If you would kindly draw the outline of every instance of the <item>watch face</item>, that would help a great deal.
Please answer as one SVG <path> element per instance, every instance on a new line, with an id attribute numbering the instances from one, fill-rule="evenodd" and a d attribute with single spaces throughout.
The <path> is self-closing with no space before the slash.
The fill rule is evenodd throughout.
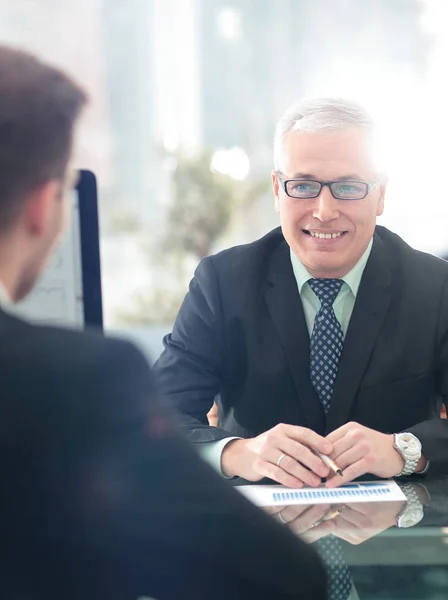
<path id="1" fill-rule="evenodd" d="M 408 434 L 399 435 L 398 444 L 401 450 L 402 450 L 406 453 L 413 454 L 418 454 L 421 450 L 421 445 L 418 439 L 413 436 L 414 435 Z"/>
<path id="2" fill-rule="evenodd" d="M 423 517 L 423 510 L 419 508 L 413 509 L 408 509 L 405 514 L 400 517 L 398 521 L 398 526 L 404 528 L 413 526 L 420 522 Z"/>

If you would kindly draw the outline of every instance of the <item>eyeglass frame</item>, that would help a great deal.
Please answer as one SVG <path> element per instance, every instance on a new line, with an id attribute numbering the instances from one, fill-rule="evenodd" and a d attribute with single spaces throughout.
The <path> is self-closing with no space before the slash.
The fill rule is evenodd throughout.
<path id="1" fill-rule="evenodd" d="M 328 187 L 332 196 L 337 200 L 355 201 L 365 199 L 375 186 L 379 183 L 379 179 L 374 180 L 371 184 L 364 181 L 354 180 L 343 180 L 323 181 L 308 179 L 293 178 L 289 179 L 284 179 L 286 176 L 281 171 L 277 170 L 280 182 L 281 182 L 285 193 L 288 197 L 299 200 L 305 200 L 318 198 L 322 191 L 322 187 Z M 334 183 L 357 183 L 366 185 L 366 191 L 365 195 L 359 198 L 340 198 L 335 196 L 331 187 Z M 287 183 L 292 182 L 290 181 L 316 183 L 320 185 L 318 193 L 314 196 L 302 197 L 304 198 L 290 195 L 287 190 Z"/>

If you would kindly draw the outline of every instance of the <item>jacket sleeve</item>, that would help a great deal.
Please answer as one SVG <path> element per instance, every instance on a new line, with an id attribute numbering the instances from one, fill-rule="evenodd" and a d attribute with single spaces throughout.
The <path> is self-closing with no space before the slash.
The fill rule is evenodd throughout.
<path id="1" fill-rule="evenodd" d="M 447 459 L 448 453 L 448 419 L 436 418 L 420 423 L 409 429 L 422 443 L 422 452 L 430 463 L 427 473 L 432 476 L 444 475 L 448 474 L 448 463 Z M 435 375 L 436 394 L 448 409 L 448 278 L 443 287 L 439 309 L 437 337 L 434 351 L 437 367 Z M 436 407 L 438 413 L 440 407 Z"/>
<path id="2" fill-rule="evenodd" d="M 221 389 L 225 359 L 225 345 L 220 288 L 212 259 L 206 257 L 200 263 L 190 284 L 189 290 L 181 307 L 172 332 L 164 338 L 164 350 L 154 367 L 157 380 L 162 395 L 177 413 L 181 427 L 191 442 L 203 442 L 216 441 L 233 435 L 223 429 L 208 426 L 207 415 Z"/>

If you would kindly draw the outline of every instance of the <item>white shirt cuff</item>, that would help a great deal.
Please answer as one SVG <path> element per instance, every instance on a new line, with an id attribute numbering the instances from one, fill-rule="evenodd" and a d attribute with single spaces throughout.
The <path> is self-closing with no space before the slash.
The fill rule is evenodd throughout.
<path id="1" fill-rule="evenodd" d="M 238 437 L 228 437 L 218 441 L 204 442 L 196 445 L 201 458 L 210 464 L 220 475 L 226 479 L 232 479 L 232 477 L 228 477 L 223 474 L 221 464 L 221 459 L 222 453 L 226 445 L 231 441 L 235 439 L 242 439 Z"/>
<path id="2" fill-rule="evenodd" d="M 426 474 L 426 473 L 428 470 L 430 465 L 430 461 L 428 459 L 425 468 L 423 470 L 414 472 L 415 475 L 421 475 Z"/>

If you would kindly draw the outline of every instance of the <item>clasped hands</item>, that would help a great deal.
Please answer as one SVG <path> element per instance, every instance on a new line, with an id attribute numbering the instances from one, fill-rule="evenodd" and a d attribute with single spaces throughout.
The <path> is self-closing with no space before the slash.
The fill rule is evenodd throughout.
<path id="1" fill-rule="evenodd" d="M 404 504 L 402 501 L 396 502 L 358 503 L 339 505 L 299 505 L 266 507 L 265 511 L 274 516 L 282 523 L 286 525 L 297 535 L 308 543 L 313 543 L 330 534 L 344 540 L 353 545 L 358 545 L 396 524 L 396 519 Z"/>
<path id="2" fill-rule="evenodd" d="M 323 478 L 327 479 L 325 486 L 331 488 L 340 486 L 368 473 L 381 478 L 391 478 L 400 473 L 404 466 L 404 460 L 394 447 L 394 436 L 376 431 L 354 422 L 349 422 L 331 433 L 325 438 L 310 429 L 294 425 L 280 424 L 255 438 L 232 440 L 224 449 L 221 459 L 222 472 L 228 476 L 238 476 L 250 481 L 257 481 L 266 477 L 288 487 L 300 488 L 304 485 L 315 487 L 320 486 Z M 313 453 L 312 448 L 330 457 L 343 472 L 342 476 L 334 475 L 318 456 Z"/>

